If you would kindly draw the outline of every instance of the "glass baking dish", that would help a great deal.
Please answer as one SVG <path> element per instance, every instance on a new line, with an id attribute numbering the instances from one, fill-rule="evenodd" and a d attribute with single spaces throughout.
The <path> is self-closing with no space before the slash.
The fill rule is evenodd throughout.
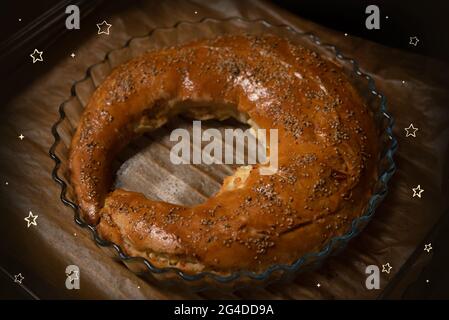
<path id="1" fill-rule="evenodd" d="M 59 118 L 52 128 L 54 142 L 50 149 L 49 153 L 55 164 L 52 174 L 53 179 L 61 188 L 60 198 L 63 203 L 73 209 L 75 222 L 83 228 L 90 230 L 96 243 L 124 263 L 131 270 L 153 282 L 165 285 L 180 284 L 191 289 L 202 289 L 210 287 L 217 287 L 221 289 L 235 289 L 241 286 L 254 285 L 263 286 L 274 281 L 287 280 L 304 270 L 317 267 L 326 257 L 337 252 L 359 233 L 372 217 L 376 209 L 387 193 L 387 184 L 395 171 L 393 156 L 397 148 L 397 142 L 392 132 L 394 121 L 391 115 L 387 112 L 386 99 L 376 88 L 373 79 L 360 69 L 357 62 L 345 56 L 333 45 L 321 42 L 319 38 L 310 33 L 299 32 L 287 25 L 273 25 L 264 20 L 248 20 L 238 17 L 223 19 L 204 18 L 197 22 L 181 21 L 168 28 L 155 28 L 145 36 L 131 38 L 124 47 L 110 51 L 103 60 L 89 67 L 84 78 L 73 84 L 70 98 L 62 103 L 59 109 Z M 71 140 L 81 114 L 95 89 L 109 75 L 113 68 L 147 51 L 180 44 L 199 39 L 211 38 L 227 34 L 238 34 L 245 33 L 258 35 L 270 33 L 285 37 L 298 44 L 315 51 L 324 58 L 331 60 L 342 68 L 375 116 L 379 132 L 379 139 L 382 143 L 382 151 L 379 163 L 379 176 L 365 209 L 358 218 L 354 219 L 350 228 L 344 235 L 333 238 L 325 244 L 321 251 L 309 253 L 299 258 L 292 265 L 275 264 L 260 274 L 244 270 L 227 275 L 221 275 L 209 272 L 203 272 L 195 274 L 188 274 L 174 267 L 157 268 L 144 258 L 127 256 L 118 245 L 101 239 L 94 226 L 84 222 L 79 213 L 75 196 L 69 182 L 67 158 Z"/>

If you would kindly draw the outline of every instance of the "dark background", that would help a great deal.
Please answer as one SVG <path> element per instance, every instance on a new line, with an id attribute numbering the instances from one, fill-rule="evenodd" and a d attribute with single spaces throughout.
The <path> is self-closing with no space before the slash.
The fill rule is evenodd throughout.
<path id="1" fill-rule="evenodd" d="M 360 37 L 392 47 L 442 60 L 449 63 L 449 1 L 437 0 L 415 0 L 411 1 L 397 0 L 373 0 L 369 1 L 355 0 L 328 1 L 324 0 L 272 0 L 279 6 L 302 17 L 350 35 Z M 61 1 L 51 0 L 32 1 L 2 0 L 0 4 L 0 65 L 1 79 L 7 79 L 7 74 L 19 68 L 28 68 L 18 63 L 24 55 L 28 55 L 35 47 L 46 49 L 52 46 L 65 31 L 65 7 L 70 4 L 78 4 L 82 14 L 82 19 L 94 10 L 101 10 L 104 1 L 86 0 Z M 433 259 L 420 276 L 420 280 L 410 287 L 406 295 L 407 298 L 449 298 L 449 274 L 446 270 L 449 266 L 449 252 L 443 245 L 449 243 L 449 219 L 447 214 L 444 220 L 431 238 L 435 250 Z M 0 298 L 31 298 L 27 293 L 22 291 L 3 271 L 0 264 Z M 375 3 L 380 9 L 381 19 L 380 30 L 367 30 L 365 26 L 365 7 Z M 39 75 L 30 73 L 28 79 L 21 79 L 22 83 L 9 83 L 2 86 L 0 102 L 4 102 L 24 85 Z M 411 36 L 419 37 L 419 45 L 415 47 L 408 44 Z M 424 279 L 430 279 L 433 285 L 425 288 Z M 124 0 L 118 5 L 127 5 Z M 431 276 L 439 274 L 438 278 Z M 411 35 L 409 30 L 414 30 Z"/>
<path id="2" fill-rule="evenodd" d="M 414 52 L 449 62 L 449 1 L 445 0 L 345 0 L 338 1 L 319 0 L 274 0 L 273 2 L 300 16 L 344 33 L 357 36 L 392 47 Z M 366 17 L 365 8 L 371 4 L 379 6 L 381 18 L 379 30 L 368 30 L 365 26 Z M 416 47 L 409 45 L 410 36 L 417 36 L 420 40 Z M 409 34 L 412 29 L 414 34 Z"/>
<path id="3" fill-rule="evenodd" d="M 449 0 L 342 0 L 338 1 L 326 0 L 271 0 L 276 4 L 304 18 L 317 22 L 330 28 L 368 39 L 392 47 L 399 48 L 444 60 L 449 62 Z M 82 3 L 81 7 L 100 5 L 103 0 L 78 1 L 56 0 L 27 1 L 23 0 L 1 0 L 0 5 L 0 23 L 2 32 L 0 34 L 0 44 L 10 38 L 22 28 L 53 8 L 58 4 L 64 9 L 69 4 Z M 372 3 L 379 7 L 381 16 L 380 30 L 366 30 L 365 25 L 365 8 Z M 409 36 L 417 36 L 420 40 L 419 46 L 413 47 L 409 45 Z M 110 1 L 126 3 L 135 0 L 108 0 Z M 408 34 L 410 29 L 414 30 L 414 34 Z M 52 22 L 48 20 L 42 24 L 49 24 Z M 59 13 L 64 16 L 63 9 Z M 65 25 L 59 23 L 59 28 Z M 59 33 L 63 32 L 62 27 Z M 18 21 L 19 17 L 23 21 Z"/>
<path id="4" fill-rule="evenodd" d="M 449 0 L 342 0 L 338 1 L 326 0 L 270 0 L 275 4 L 295 14 L 330 28 L 352 36 L 356 36 L 380 43 L 387 46 L 400 49 L 434 58 L 449 63 Z M 95 10 L 101 11 L 101 7 L 106 5 L 106 0 L 44 0 L 36 1 L 14 0 L 1 0 L 0 5 L 0 75 L 6 76 L 21 67 L 20 62 L 36 48 L 47 49 L 58 40 L 60 36 L 67 32 L 65 28 L 65 7 L 71 4 L 77 4 L 80 8 L 82 20 Z M 368 15 L 364 11 L 369 4 L 375 4 L 380 8 L 381 21 L 379 30 L 368 30 L 365 26 L 365 21 Z M 17 90 L 18 86 L 27 84 L 25 78 L 22 84 L 10 84 L 15 90 L 4 90 L 0 98 L 0 102 L 5 100 Z M 114 3 L 117 8 L 139 0 L 108 0 L 107 5 Z M 409 44 L 409 38 L 414 36 L 418 37 L 419 45 L 415 47 Z M 412 35 L 409 30 L 414 30 Z"/>

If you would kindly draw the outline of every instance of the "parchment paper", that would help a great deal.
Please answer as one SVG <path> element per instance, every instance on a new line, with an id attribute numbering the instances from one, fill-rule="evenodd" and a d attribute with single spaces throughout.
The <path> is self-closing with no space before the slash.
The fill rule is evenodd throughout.
<path id="1" fill-rule="evenodd" d="M 29 86 L 20 90 L 2 109 L 0 135 L 2 143 L 0 157 L 0 198 L 1 218 L 0 265 L 11 274 L 23 273 L 23 285 L 39 298 L 122 298 L 126 299 L 233 298 L 291 298 L 295 299 L 338 298 L 399 298 L 422 264 L 409 261 L 413 252 L 421 248 L 425 238 L 448 208 L 448 156 L 449 126 L 447 86 L 449 79 L 446 65 L 423 57 L 389 48 L 329 30 L 294 16 L 266 2 L 252 1 L 142 1 L 116 7 L 112 4 L 82 23 L 80 32 L 66 36 L 44 53 L 44 63 L 33 65 L 39 74 Z M 399 169 L 391 182 L 389 194 L 366 229 L 339 255 L 330 259 L 318 270 L 302 274 L 287 285 L 272 285 L 264 290 L 241 290 L 233 294 L 216 292 L 192 293 L 181 290 L 170 290 L 145 282 L 120 263 L 112 259 L 96 246 L 88 234 L 73 223 L 73 212 L 59 201 L 59 188 L 50 177 L 54 162 L 48 157 L 48 150 L 53 141 L 50 128 L 57 117 L 58 105 L 69 96 L 69 90 L 73 82 L 83 77 L 87 67 L 102 59 L 107 51 L 121 46 L 131 37 L 146 34 L 152 27 L 169 26 L 180 20 L 198 20 L 205 16 L 220 18 L 235 16 L 266 19 L 274 23 L 285 23 L 303 31 L 312 31 L 325 41 L 337 45 L 345 54 L 358 60 L 363 69 L 374 77 L 379 90 L 386 95 L 390 112 L 396 119 L 395 133 L 400 143 L 395 159 Z M 382 265 L 388 262 L 392 267 L 391 273 L 381 273 L 381 290 L 367 290 L 365 286 L 365 267 L 370 264 Z M 67 290 L 65 286 L 65 267 L 71 263 L 80 267 L 81 290 Z M 105 19 L 112 24 L 110 35 L 97 35 L 96 25 Z M 38 215 L 38 225 L 27 228 L 24 219 L 30 211 Z M 406 137 L 404 129 L 412 123 L 419 128 L 416 138 Z M 421 198 L 413 197 L 412 189 L 419 184 L 425 190 Z M 8 76 L 14 79 L 28 76 L 19 73 Z M 26 136 L 23 140 L 18 139 L 19 134 Z M 75 58 L 69 57 L 72 52 L 76 54 Z"/>

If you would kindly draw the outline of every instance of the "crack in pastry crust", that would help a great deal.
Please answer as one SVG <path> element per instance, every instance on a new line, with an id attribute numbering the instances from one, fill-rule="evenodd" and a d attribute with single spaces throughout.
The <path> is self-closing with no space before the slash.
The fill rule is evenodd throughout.
<path id="1" fill-rule="evenodd" d="M 244 269 L 259 272 L 276 263 L 290 264 L 306 253 L 319 250 L 330 238 L 346 233 L 353 219 L 362 214 L 376 181 L 379 146 L 376 127 L 372 115 L 339 67 L 302 47 L 274 35 L 256 36 L 223 36 L 147 53 L 116 68 L 94 93 L 83 114 L 71 145 L 70 158 L 71 179 L 83 217 L 97 228 L 102 237 L 120 245 L 128 255 L 145 257 L 156 266 L 175 266 L 186 272 L 210 271 L 222 274 Z M 191 208 L 147 199 L 142 194 L 118 189 L 110 192 L 112 178 L 111 163 L 119 151 L 142 132 L 160 127 L 172 116 L 187 111 L 193 116 L 222 118 L 233 116 L 248 121 L 263 129 L 278 129 L 279 142 L 278 173 L 268 176 L 259 175 L 258 165 L 247 168 L 238 185 L 228 178 L 220 191 L 204 203 Z M 208 110 L 199 109 L 209 105 Z"/>

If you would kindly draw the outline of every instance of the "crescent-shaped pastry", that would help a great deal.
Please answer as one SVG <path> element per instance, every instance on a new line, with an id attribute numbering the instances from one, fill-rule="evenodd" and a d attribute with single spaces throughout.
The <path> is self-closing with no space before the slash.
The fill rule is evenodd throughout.
<path id="1" fill-rule="evenodd" d="M 373 116 L 343 72 L 338 66 L 319 57 L 316 53 L 273 35 L 258 36 L 235 35 L 206 40 L 196 41 L 185 45 L 149 52 L 116 68 L 94 93 L 83 114 L 71 144 L 70 157 L 71 178 L 82 215 L 88 222 L 96 225 L 101 236 L 121 246 L 128 255 L 145 257 L 154 265 L 159 267 L 174 266 L 190 274 L 205 270 L 225 275 L 237 270 L 263 271 L 273 264 L 290 264 L 306 253 L 318 251 L 332 238 L 349 231 L 353 219 L 363 214 L 377 178 L 380 144 Z M 271 175 L 261 175 L 258 169 L 261 164 L 242 168 L 226 179 L 219 192 L 200 205 L 189 207 L 146 199 L 143 194 L 119 189 L 111 191 L 113 179 L 111 164 L 118 152 L 132 140 L 146 131 L 160 127 L 178 113 L 189 113 L 201 119 L 233 117 L 253 124 L 262 129 L 278 129 L 278 171 Z"/>

